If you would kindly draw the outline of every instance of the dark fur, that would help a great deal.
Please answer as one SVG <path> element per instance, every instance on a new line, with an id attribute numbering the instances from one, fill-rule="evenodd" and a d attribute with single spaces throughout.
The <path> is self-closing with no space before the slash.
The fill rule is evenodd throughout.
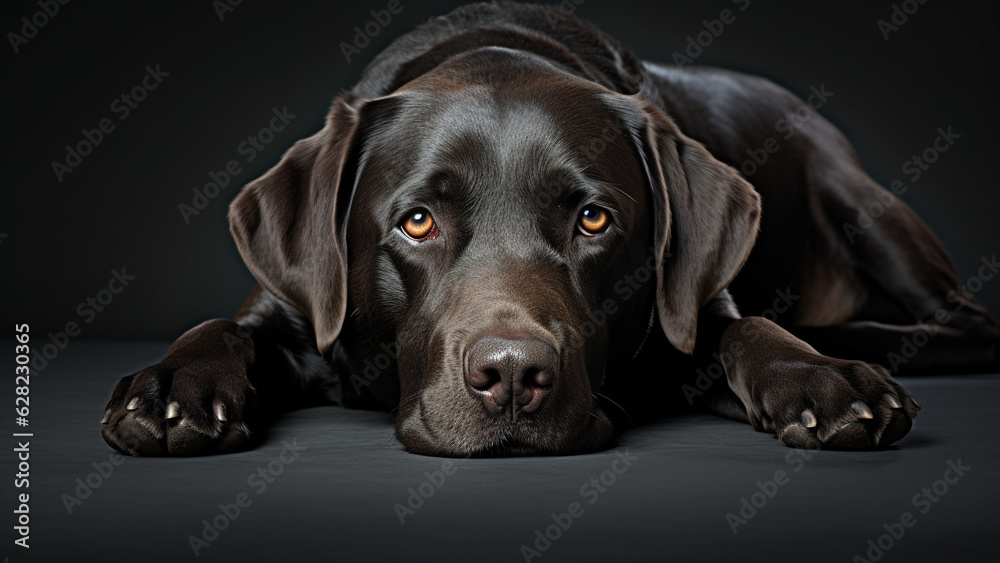
<path id="1" fill-rule="evenodd" d="M 331 399 L 355 406 L 397 407 L 397 437 L 411 451 L 452 455 L 585 451 L 606 445 L 613 431 L 598 390 L 643 396 L 628 409 L 663 409 L 701 367 L 726 379 L 690 394 L 720 414 L 748 421 L 792 446 L 861 449 L 888 446 L 906 434 L 919 407 L 883 366 L 904 337 L 927 329 L 921 323 L 948 316 L 924 348 L 902 367 L 908 372 L 989 370 L 998 367 L 999 324 L 962 286 L 938 239 L 898 200 L 852 245 L 842 228 L 866 202 L 892 196 L 867 176 L 847 140 L 821 116 L 811 115 L 754 176 L 745 179 L 736 169 L 749 149 L 763 146 L 777 121 L 804 102 L 761 78 L 713 69 L 683 69 L 640 62 L 609 36 L 555 8 L 513 4 L 476 4 L 438 18 L 397 40 L 368 67 L 357 86 L 337 100 L 322 131 L 296 144 L 276 167 L 244 189 L 230 207 L 231 228 L 240 251 L 260 285 L 234 320 L 210 320 L 183 335 L 160 363 L 120 380 L 102 421 L 104 438 L 115 448 L 134 455 L 181 455 L 241 449 L 274 411 Z M 413 243 L 396 228 L 408 209 L 429 208 L 443 234 L 433 241 Z M 555 379 L 549 387 L 506 375 L 484 396 L 465 381 L 471 371 L 496 368 L 502 373 L 546 373 Z M 574 234 L 577 215 L 584 204 L 598 204 L 611 211 L 612 228 L 593 239 Z M 760 315 L 786 287 L 796 298 L 774 324 Z"/>

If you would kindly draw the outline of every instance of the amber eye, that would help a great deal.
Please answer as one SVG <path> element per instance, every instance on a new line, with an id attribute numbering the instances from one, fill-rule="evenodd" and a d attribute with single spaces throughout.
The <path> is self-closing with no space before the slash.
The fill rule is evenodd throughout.
<path id="1" fill-rule="evenodd" d="M 412 212 L 410 216 L 402 223 L 401 228 L 406 235 L 415 240 L 420 241 L 430 240 L 438 237 L 439 231 L 433 219 L 428 211 L 424 209 L 419 209 Z"/>
<path id="2" fill-rule="evenodd" d="M 608 226 L 610 222 L 610 218 L 608 212 L 601 208 L 593 205 L 587 205 L 581 212 L 578 221 L 578 225 L 581 233 L 587 236 L 593 236 L 602 233 Z"/>

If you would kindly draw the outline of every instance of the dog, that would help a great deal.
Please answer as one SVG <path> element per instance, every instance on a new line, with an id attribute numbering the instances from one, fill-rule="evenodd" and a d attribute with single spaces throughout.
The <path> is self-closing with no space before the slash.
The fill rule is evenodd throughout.
<path id="1" fill-rule="evenodd" d="M 907 435 L 920 406 L 890 374 L 997 370 L 1000 324 L 962 285 L 943 246 L 911 209 L 866 175 L 847 139 L 811 109 L 807 119 L 790 120 L 807 103 L 766 79 L 713 68 L 681 67 L 640 61 L 609 36 L 557 7 L 489 2 L 462 7 L 397 39 L 367 67 L 356 87 L 336 99 L 321 131 L 295 144 L 272 170 L 243 188 L 228 213 L 238 251 L 259 284 L 234 320 L 210 319 L 182 335 L 159 363 L 119 380 L 101 421 L 104 439 L 114 448 L 131 455 L 194 455 L 249 448 L 275 412 L 333 400 L 346 406 L 395 410 L 395 436 L 409 452 L 444 456 L 567 454 L 607 448 L 625 411 L 665 412 L 680 396 L 778 437 L 787 447 L 856 450 L 886 448 Z M 739 169 L 748 151 L 763 146 L 771 155 L 755 172 Z M 883 216 L 859 227 L 857 208 L 885 201 Z M 783 118 L 792 134 L 774 151 L 767 146 Z M 920 345 L 916 354 L 896 354 L 905 338 Z M 784 294 L 779 315 L 768 310 Z"/>

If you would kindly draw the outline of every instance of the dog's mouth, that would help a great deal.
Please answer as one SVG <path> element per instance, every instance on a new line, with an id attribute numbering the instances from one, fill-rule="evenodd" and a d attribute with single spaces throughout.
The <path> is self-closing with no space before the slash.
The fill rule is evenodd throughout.
<path id="1" fill-rule="evenodd" d="M 466 405 L 474 408 L 454 408 L 445 413 L 422 400 L 412 401 L 410 409 L 401 409 L 397 419 L 396 437 L 412 453 L 450 457 L 503 457 L 580 454 L 598 450 L 607 445 L 613 435 L 613 423 L 596 400 L 584 406 L 549 404 L 546 409 L 512 418 L 505 416 L 492 416 L 479 405 Z"/>
<path id="2" fill-rule="evenodd" d="M 470 453 L 468 457 L 514 457 L 548 455 L 567 455 L 582 454 L 600 450 L 607 446 L 610 441 L 612 430 L 612 423 L 599 407 L 595 404 L 590 411 L 590 418 L 587 422 L 584 429 L 573 439 L 563 444 L 556 446 L 534 443 L 515 436 L 501 440 L 501 442 Z"/>

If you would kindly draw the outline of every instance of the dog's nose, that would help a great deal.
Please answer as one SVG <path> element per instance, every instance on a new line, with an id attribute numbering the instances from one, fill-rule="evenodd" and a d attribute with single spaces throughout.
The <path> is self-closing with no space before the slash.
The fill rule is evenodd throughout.
<path id="1" fill-rule="evenodd" d="M 488 409 L 497 414 L 509 411 L 511 418 L 519 412 L 532 412 L 537 410 L 551 390 L 558 372 L 559 359 L 555 350 L 549 343 L 537 338 L 510 339 L 488 336 L 480 339 L 468 350 L 465 371 L 465 379 L 468 386 L 480 396 Z"/>

